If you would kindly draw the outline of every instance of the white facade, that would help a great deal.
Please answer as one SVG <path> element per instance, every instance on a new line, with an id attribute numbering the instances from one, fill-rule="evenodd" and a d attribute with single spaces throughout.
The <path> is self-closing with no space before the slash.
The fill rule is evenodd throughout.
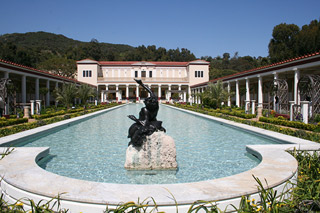
<path id="1" fill-rule="evenodd" d="M 190 86 L 209 81 L 209 62 L 201 60 L 197 60 L 189 62 L 168 62 L 126 61 L 96 61 L 88 59 L 77 61 L 77 71 L 78 81 L 96 85 L 100 94 L 100 101 L 102 102 L 115 101 L 120 102 L 132 100 L 138 101 L 144 98 L 148 97 L 148 93 L 133 80 L 136 78 L 142 80 L 144 84 L 148 85 L 155 94 L 158 95 L 159 100 L 169 101 L 173 99 L 177 101 L 184 102 L 190 101 L 191 95 Z M 189 95 L 189 100 L 186 99 Z"/>

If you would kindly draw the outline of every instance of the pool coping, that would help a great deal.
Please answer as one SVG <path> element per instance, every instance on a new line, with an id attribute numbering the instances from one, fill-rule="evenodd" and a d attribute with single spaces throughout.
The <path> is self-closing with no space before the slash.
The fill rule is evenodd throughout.
<path id="1" fill-rule="evenodd" d="M 246 125 L 199 113 L 165 105 L 164 106 L 183 111 L 228 125 L 237 128 L 267 137 L 288 142 L 288 144 L 258 145 L 250 145 L 246 147 L 248 151 L 261 159 L 261 163 L 253 169 L 234 175 L 222 178 L 198 182 L 174 184 L 155 184 L 149 185 L 104 183 L 87 181 L 60 176 L 44 170 L 37 165 L 36 161 L 49 153 L 49 147 L 20 147 L 14 148 L 13 152 L 0 161 L 0 174 L 3 178 L 1 185 L 1 189 L 8 199 L 13 201 L 25 197 L 36 200 L 45 199 L 49 199 L 55 197 L 59 194 L 63 205 L 70 209 L 71 212 L 81 210 L 90 209 L 90 212 L 100 212 L 106 204 L 112 206 L 116 206 L 120 203 L 141 200 L 152 197 L 156 201 L 157 205 L 162 206 L 165 211 L 175 211 L 176 205 L 176 201 L 179 205 L 178 209 L 186 209 L 194 202 L 198 200 L 214 201 L 218 201 L 218 207 L 224 208 L 230 203 L 234 204 L 238 203 L 241 196 L 250 194 L 257 197 L 257 184 L 253 177 L 253 175 L 261 180 L 267 180 L 268 186 L 279 190 L 280 191 L 286 189 L 288 180 L 295 181 L 298 166 L 297 162 L 293 156 L 285 151 L 290 149 L 315 150 L 320 150 L 320 144 L 306 140 Z M 22 140 L 26 137 L 32 137 L 32 135 L 40 131 L 44 134 L 54 128 L 60 128 L 73 122 L 76 122 L 125 105 L 122 105 L 112 108 L 85 115 L 44 126 L 13 135 L 0 138 L 0 144 L 12 141 Z M 2 148 L 2 153 L 6 148 Z"/>

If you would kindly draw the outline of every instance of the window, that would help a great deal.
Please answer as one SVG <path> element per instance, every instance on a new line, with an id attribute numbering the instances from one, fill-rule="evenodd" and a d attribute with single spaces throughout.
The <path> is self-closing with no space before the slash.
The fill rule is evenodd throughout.
<path id="1" fill-rule="evenodd" d="M 146 71 L 142 71 L 141 73 L 141 77 L 144 78 L 146 77 Z"/>
<path id="2" fill-rule="evenodd" d="M 138 77 L 138 71 L 135 71 L 135 77 Z"/>
<path id="3" fill-rule="evenodd" d="M 152 78 L 152 71 L 149 71 L 149 77 Z"/>
<path id="4" fill-rule="evenodd" d="M 203 71 L 201 71 L 201 77 L 203 77 Z"/>
<path id="5" fill-rule="evenodd" d="M 200 71 L 198 71 L 198 77 L 200 77 Z"/>
<path id="6" fill-rule="evenodd" d="M 83 77 L 92 77 L 92 71 L 90 70 L 83 70 Z"/>
<path id="7" fill-rule="evenodd" d="M 197 75 L 197 71 L 195 71 L 195 77 L 199 77 Z"/>

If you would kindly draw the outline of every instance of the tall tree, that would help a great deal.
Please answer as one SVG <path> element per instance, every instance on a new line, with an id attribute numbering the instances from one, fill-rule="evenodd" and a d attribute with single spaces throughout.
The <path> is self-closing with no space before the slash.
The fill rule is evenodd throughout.
<path id="1" fill-rule="evenodd" d="M 271 62 L 275 62 L 283 60 L 294 57 L 295 55 L 294 49 L 297 36 L 300 30 L 298 26 L 294 24 L 289 24 L 283 23 L 274 27 L 272 35 L 273 37 L 270 42 L 269 45 L 269 55 L 271 59 Z"/>

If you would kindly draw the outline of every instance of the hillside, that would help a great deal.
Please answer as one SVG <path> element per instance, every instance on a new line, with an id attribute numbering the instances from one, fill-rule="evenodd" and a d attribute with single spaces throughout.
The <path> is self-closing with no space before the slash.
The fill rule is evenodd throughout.
<path id="1" fill-rule="evenodd" d="M 130 61 L 139 61 L 143 60 L 148 61 L 189 61 L 197 59 L 190 51 L 184 48 L 171 49 L 167 50 L 161 47 L 158 48 L 154 45 L 146 47 L 144 46 L 134 47 L 127 45 L 121 44 L 101 43 L 95 39 L 93 39 L 89 42 L 78 41 L 65 36 L 46 32 L 31 32 L 27 33 L 21 33 L 5 34 L 0 36 L 0 58 L 6 60 L 28 66 L 49 71 L 61 75 L 69 77 L 74 77 L 76 70 L 76 61 L 81 59 L 90 58 L 98 61 L 101 60 L 113 61 L 117 60 Z"/>
<path id="2" fill-rule="evenodd" d="M 56 34 L 45 32 L 40 31 L 40 32 L 17 33 L 9 34 L 5 34 L 0 37 L 0 42 L 5 43 L 13 43 L 19 48 L 33 49 L 34 48 L 38 49 L 39 47 L 42 51 L 46 50 L 62 54 L 68 51 L 72 47 L 80 46 L 91 43 L 89 42 L 85 42 L 74 40 L 65 36 L 60 34 Z M 107 51 L 110 49 L 117 50 L 121 52 L 126 51 L 133 50 L 134 47 L 127 45 L 116 44 L 104 43 L 99 43 L 100 47 L 101 47 L 102 51 Z"/>

